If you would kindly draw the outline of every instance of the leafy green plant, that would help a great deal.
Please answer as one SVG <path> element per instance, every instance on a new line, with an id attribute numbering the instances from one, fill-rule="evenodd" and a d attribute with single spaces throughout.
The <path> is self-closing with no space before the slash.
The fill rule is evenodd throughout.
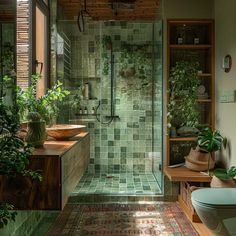
<path id="1" fill-rule="evenodd" d="M 13 205 L 5 203 L 2 203 L 0 206 L 0 228 L 2 228 L 6 225 L 7 225 L 9 221 L 15 221 L 15 218 L 17 214 L 17 212 L 13 211 L 14 207 Z"/>
<path id="2" fill-rule="evenodd" d="M 205 152 L 210 153 L 208 160 L 208 173 L 209 171 L 209 166 L 210 158 L 212 154 L 212 152 L 216 152 L 216 151 L 220 150 L 225 140 L 221 135 L 219 131 L 217 130 L 212 131 L 211 129 L 207 127 L 200 131 L 197 141 L 199 147 L 201 151 Z"/>
<path id="3" fill-rule="evenodd" d="M 104 49 L 110 49 L 112 44 L 111 36 L 107 35 L 104 35 L 102 39 L 102 45 Z"/>
<path id="4" fill-rule="evenodd" d="M 110 61 L 111 59 L 109 55 L 109 52 L 112 48 L 112 43 L 111 36 L 107 35 L 104 35 L 102 39 L 102 52 L 101 56 L 103 63 L 102 62 L 103 66 L 102 71 L 103 75 L 108 75 L 110 67 L 109 64 L 110 66 Z"/>
<path id="5" fill-rule="evenodd" d="M 218 168 L 213 171 L 213 175 L 214 175 L 218 178 L 222 180 L 232 180 L 236 175 L 236 167 L 234 166 L 231 167 L 227 169 L 219 168 Z"/>
<path id="6" fill-rule="evenodd" d="M 7 75 L 11 76 L 14 71 L 15 64 L 14 59 L 14 46 L 9 43 L 5 43 L 3 46 L 2 61 L 3 72 L 6 76 Z"/>
<path id="7" fill-rule="evenodd" d="M 197 127 L 199 124 L 199 116 L 200 116 L 197 105 L 197 91 L 199 84 L 200 86 L 200 81 L 197 74 L 198 73 L 199 63 L 195 62 L 185 61 L 178 61 L 175 66 L 171 68 L 170 77 L 169 81 L 170 81 L 168 112 L 167 114 L 169 123 L 168 126 L 181 127 L 185 126 L 190 127 Z"/>
<path id="8" fill-rule="evenodd" d="M 23 141 L 17 137 L 17 132 L 19 128 L 19 121 L 18 110 L 17 106 L 13 105 L 5 105 L 3 97 L 0 97 L 0 175 L 6 176 L 10 178 L 14 178 L 18 174 L 42 181 L 41 175 L 37 172 L 28 169 L 29 158 L 32 153 L 32 148 Z M 14 220 L 16 213 L 11 211 L 13 208 L 13 206 L 5 203 L 1 203 L 0 208 L 0 228 L 7 224 L 10 220 Z"/>
<path id="9" fill-rule="evenodd" d="M 29 86 L 26 90 L 22 90 L 22 89 L 18 87 L 17 90 L 17 104 L 19 108 L 19 112 L 21 121 L 25 121 L 27 120 L 27 116 L 29 112 L 38 112 L 42 118 L 42 119 L 46 121 L 47 124 L 52 124 L 53 119 L 57 117 L 59 111 L 57 103 L 63 101 L 67 95 L 71 93 L 67 90 L 63 89 L 61 81 L 57 81 L 57 82 L 52 88 L 47 91 L 45 95 L 41 97 L 37 97 L 36 94 L 36 85 L 37 81 L 41 78 L 39 75 L 32 75 L 31 80 L 31 86 Z"/>
<path id="10" fill-rule="evenodd" d="M 152 66 L 151 59 L 148 53 L 147 45 L 132 45 L 124 44 L 122 47 L 120 62 L 121 66 L 120 67 L 121 73 L 120 73 L 122 77 L 126 77 L 124 72 L 128 69 L 133 68 L 136 73 L 135 72 L 135 77 L 139 79 L 144 82 L 147 82 L 147 78 L 151 78 L 152 72 Z"/>
<path id="11" fill-rule="evenodd" d="M 224 139 L 221 135 L 219 131 L 217 130 L 212 131 L 209 127 L 205 128 L 199 133 L 197 141 L 198 145 L 202 151 L 208 152 L 211 153 L 220 150 L 222 146 Z"/>

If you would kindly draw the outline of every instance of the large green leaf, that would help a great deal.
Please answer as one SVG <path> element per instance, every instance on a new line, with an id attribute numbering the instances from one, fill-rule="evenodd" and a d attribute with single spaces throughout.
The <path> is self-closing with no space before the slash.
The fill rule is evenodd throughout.
<path id="1" fill-rule="evenodd" d="M 220 168 L 214 170 L 213 174 L 218 178 L 222 180 L 230 180 L 236 176 L 236 167 L 234 166 L 228 169 L 224 169 Z"/>
<path id="2" fill-rule="evenodd" d="M 212 152 L 220 150 L 223 143 L 224 139 L 221 135 L 218 130 L 213 131 L 209 128 L 205 128 L 199 133 L 198 138 L 198 146 L 199 146 L 201 150 L 208 152 Z"/>

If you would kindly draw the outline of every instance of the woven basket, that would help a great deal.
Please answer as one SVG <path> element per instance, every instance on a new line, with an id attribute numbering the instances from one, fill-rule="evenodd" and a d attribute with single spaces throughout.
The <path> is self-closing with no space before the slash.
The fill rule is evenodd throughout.
<path id="1" fill-rule="evenodd" d="M 208 170 L 208 160 L 210 160 L 209 165 L 209 169 L 213 169 L 215 165 L 215 161 L 212 158 L 210 154 L 211 153 L 206 153 L 200 152 L 199 148 L 193 149 L 192 147 L 189 154 L 189 155 L 185 157 L 185 164 L 187 168 L 196 171 L 204 171 Z"/>

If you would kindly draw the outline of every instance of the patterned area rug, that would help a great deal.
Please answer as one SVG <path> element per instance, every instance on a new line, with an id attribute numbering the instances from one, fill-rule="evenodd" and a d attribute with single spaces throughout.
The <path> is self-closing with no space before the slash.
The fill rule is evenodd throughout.
<path id="1" fill-rule="evenodd" d="M 90 205 L 68 204 L 58 218 L 48 234 L 46 235 L 62 235 L 85 236 L 198 236 L 197 232 L 195 231 L 190 222 L 186 217 L 180 208 L 177 203 L 166 203 L 160 202 L 160 203 L 148 205 L 149 204 L 102 204 Z"/>

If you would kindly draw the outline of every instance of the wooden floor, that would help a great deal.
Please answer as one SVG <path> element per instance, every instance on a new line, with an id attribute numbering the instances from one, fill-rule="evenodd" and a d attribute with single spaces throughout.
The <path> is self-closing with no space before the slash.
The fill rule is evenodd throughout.
<path id="1" fill-rule="evenodd" d="M 199 234 L 201 236 L 214 236 L 216 235 L 212 233 L 204 224 L 200 223 L 194 223 L 192 222 L 193 227 L 194 227 Z"/>

